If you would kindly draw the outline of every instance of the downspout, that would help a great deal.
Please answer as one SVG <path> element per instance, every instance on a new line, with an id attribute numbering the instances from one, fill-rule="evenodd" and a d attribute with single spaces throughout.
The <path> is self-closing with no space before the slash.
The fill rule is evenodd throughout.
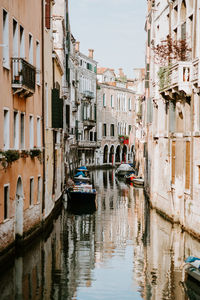
<path id="1" fill-rule="evenodd" d="M 45 156 L 45 124 L 44 101 L 44 0 L 41 0 L 41 14 L 42 36 L 42 121 L 43 119 L 42 126 L 43 135 L 42 133 L 43 154 L 43 184 L 42 203 L 42 214 L 44 214 L 45 206 L 45 184 L 46 180 L 45 167 L 45 161 L 46 163 Z"/>
<path id="2" fill-rule="evenodd" d="M 194 186 L 193 188 L 194 181 L 193 183 L 194 175 L 194 169 L 193 171 L 194 165 L 193 160 L 194 156 L 194 152 L 193 154 L 194 148 L 194 139 L 193 135 L 194 127 L 194 89 L 192 88 L 191 106 L 191 197 L 193 200 L 193 194 Z M 193 37 L 193 42 L 192 49 L 193 47 L 192 58 L 193 61 L 196 57 L 196 36 L 197 18 L 197 0 L 195 0 L 194 14 L 194 18 L 193 31 L 194 32 Z"/>

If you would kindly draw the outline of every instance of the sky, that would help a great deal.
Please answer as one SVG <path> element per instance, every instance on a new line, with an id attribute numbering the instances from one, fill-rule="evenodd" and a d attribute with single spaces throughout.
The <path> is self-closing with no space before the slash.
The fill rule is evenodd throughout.
<path id="1" fill-rule="evenodd" d="M 119 68 L 123 68 L 125 74 L 130 78 L 134 77 L 133 69 L 144 67 L 145 57 L 145 48 L 146 34 L 144 29 L 145 23 L 146 8 L 147 0 L 69 0 L 69 12 L 71 28 L 71 32 L 77 41 L 80 41 L 80 51 L 88 56 L 88 49 L 94 49 L 94 58 L 98 63 L 98 67 L 103 67 L 114 68 L 117 74 Z"/>

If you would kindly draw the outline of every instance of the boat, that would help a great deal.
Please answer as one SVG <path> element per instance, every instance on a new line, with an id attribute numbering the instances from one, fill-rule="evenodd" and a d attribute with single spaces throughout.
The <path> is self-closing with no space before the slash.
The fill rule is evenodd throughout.
<path id="1" fill-rule="evenodd" d="M 91 184 L 86 184 L 82 183 L 76 184 L 75 182 L 75 185 L 68 188 L 67 189 L 66 191 L 68 196 L 68 201 L 72 201 L 75 203 L 76 201 L 76 204 L 84 202 L 88 202 L 86 203 L 92 202 L 96 200 L 96 196 L 97 192 L 96 191 Z"/>
<path id="2" fill-rule="evenodd" d="M 139 187 L 143 187 L 144 185 L 144 179 L 141 177 L 136 177 L 135 179 L 134 177 L 132 181 L 135 186 Z"/>
<path id="3" fill-rule="evenodd" d="M 135 171 L 131 171 L 130 173 L 124 176 L 125 180 L 129 182 L 132 182 L 133 180 L 133 179 L 137 178 L 136 173 L 135 175 Z"/>
<path id="4" fill-rule="evenodd" d="M 88 169 L 84 166 L 82 166 L 78 168 L 76 174 L 74 176 L 74 181 L 77 182 L 89 183 L 90 182 L 90 178 L 89 176 Z"/>
<path id="5" fill-rule="evenodd" d="M 134 170 L 132 166 L 130 164 L 126 163 L 122 163 L 117 169 L 116 168 L 115 175 L 119 176 L 123 176 L 123 177 L 131 172 L 135 171 Z"/>
<path id="6" fill-rule="evenodd" d="M 192 256 L 189 256 L 185 261 L 185 263 L 184 268 L 188 278 L 191 278 L 196 281 L 200 284 L 200 258 Z"/>

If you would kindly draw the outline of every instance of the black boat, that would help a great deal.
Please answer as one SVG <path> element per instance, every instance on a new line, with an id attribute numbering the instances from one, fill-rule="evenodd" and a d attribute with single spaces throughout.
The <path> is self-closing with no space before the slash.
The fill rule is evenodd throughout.
<path id="1" fill-rule="evenodd" d="M 97 195 L 96 189 L 95 189 L 91 186 L 93 185 L 80 183 L 81 184 L 75 184 L 74 186 L 67 189 L 68 200 L 71 201 L 78 203 L 76 204 L 84 202 L 85 203 L 94 202 L 96 198 L 96 193 Z"/>

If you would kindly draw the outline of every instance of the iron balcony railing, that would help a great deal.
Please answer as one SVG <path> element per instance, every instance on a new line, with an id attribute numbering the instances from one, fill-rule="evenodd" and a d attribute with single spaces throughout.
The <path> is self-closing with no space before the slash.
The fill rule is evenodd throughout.
<path id="1" fill-rule="evenodd" d="M 93 99 L 94 97 L 94 92 L 92 92 L 87 90 L 83 92 L 83 96 L 86 98 Z"/>
<path id="2" fill-rule="evenodd" d="M 27 96 L 31 96 L 35 91 L 36 68 L 32 65 L 22 58 L 12 58 L 12 88 L 14 89 L 14 93 L 23 93 Z"/>

